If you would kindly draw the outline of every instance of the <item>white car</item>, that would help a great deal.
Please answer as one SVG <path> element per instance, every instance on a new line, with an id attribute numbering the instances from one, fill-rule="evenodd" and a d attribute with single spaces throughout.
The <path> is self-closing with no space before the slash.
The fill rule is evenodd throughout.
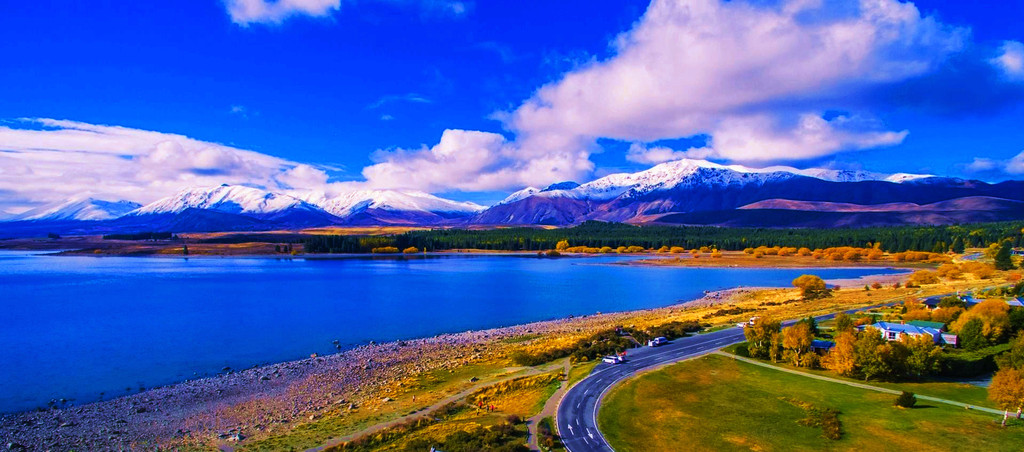
<path id="1" fill-rule="evenodd" d="M 618 364 L 622 362 L 623 361 L 622 357 L 614 355 L 612 356 L 606 356 L 601 360 L 605 363 L 612 364 Z"/>
<path id="2" fill-rule="evenodd" d="M 664 337 L 658 337 L 648 341 L 647 345 L 650 347 L 655 347 L 668 343 L 668 340 Z"/>

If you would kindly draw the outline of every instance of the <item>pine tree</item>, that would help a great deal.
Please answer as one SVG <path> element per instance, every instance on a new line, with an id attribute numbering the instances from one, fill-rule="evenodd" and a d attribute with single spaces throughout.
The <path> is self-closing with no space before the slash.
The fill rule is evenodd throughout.
<path id="1" fill-rule="evenodd" d="M 997 270 L 1009 270 L 1014 268 L 1011 257 L 1012 255 L 1012 245 L 1009 240 L 1005 240 L 1001 244 L 994 258 L 994 263 Z"/>
<path id="2" fill-rule="evenodd" d="M 951 249 L 954 253 L 961 254 L 965 252 L 965 246 L 963 241 L 960 237 L 956 237 L 952 244 Z"/>

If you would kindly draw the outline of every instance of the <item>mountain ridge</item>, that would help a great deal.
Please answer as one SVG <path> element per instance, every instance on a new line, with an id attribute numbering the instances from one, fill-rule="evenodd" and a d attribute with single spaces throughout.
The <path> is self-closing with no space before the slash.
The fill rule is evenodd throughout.
<path id="1" fill-rule="evenodd" d="M 874 172 L 776 166 L 754 168 L 738 165 L 724 165 L 704 160 L 684 159 L 656 165 L 639 172 L 611 174 L 583 184 L 562 181 L 543 188 L 527 187 L 488 207 L 447 199 L 415 190 L 355 190 L 332 196 L 316 193 L 300 196 L 237 185 L 189 188 L 143 206 L 125 201 L 107 201 L 88 198 L 40 208 L 0 222 L 0 231 L 40 231 L 52 226 L 55 230 L 99 231 L 156 230 L 178 232 L 226 230 L 289 229 L 341 225 L 392 225 L 456 227 L 522 225 L 568 226 L 591 220 L 640 224 L 655 222 L 674 224 L 756 225 L 761 219 L 766 227 L 859 226 L 858 220 L 868 224 L 924 224 L 1024 218 L 1024 181 L 1008 181 L 994 184 L 973 180 L 904 173 L 887 174 Z"/>

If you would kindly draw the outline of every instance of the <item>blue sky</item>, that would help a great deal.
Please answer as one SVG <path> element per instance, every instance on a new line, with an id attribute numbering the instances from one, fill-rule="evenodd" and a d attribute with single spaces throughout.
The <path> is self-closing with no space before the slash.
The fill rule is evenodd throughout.
<path id="1" fill-rule="evenodd" d="M 145 201 L 191 184 L 221 181 L 297 191 L 336 191 L 354 188 L 410 188 L 488 204 L 517 188 L 571 179 L 582 181 L 611 172 L 640 170 L 669 157 L 701 157 L 723 162 L 861 168 L 886 172 L 920 172 L 994 180 L 1024 176 L 1024 72 L 1020 69 L 1023 2 L 879 2 L 885 7 L 872 10 L 850 1 L 720 2 L 710 0 L 506 2 L 462 2 L 442 0 L 281 0 L 269 4 L 256 0 L 190 0 L 174 2 L 4 2 L 0 16 L 0 149 L 7 151 L 0 164 L 0 210 L 60 199 L 78 192 Z M 745 30 L 782 21 L 779 29 L 767 35 L 745 35 Z M 802 48 L 808 36 L 829 44 L 823 48 Z M 694 42 L 700 25 L 709 25 L 707 41 Z M 871 32 L 888 39 L 863 40 Z M 50 118 L 69 122 L 38 121 L 21 118 Z"/>

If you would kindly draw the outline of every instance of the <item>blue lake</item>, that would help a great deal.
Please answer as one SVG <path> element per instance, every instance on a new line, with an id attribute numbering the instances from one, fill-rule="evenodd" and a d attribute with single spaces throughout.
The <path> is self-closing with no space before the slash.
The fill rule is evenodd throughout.
<path id="1" fill-rule="evenodd" d="M 372 340 L 383 341 L 510 325 L 567 316 L 658 307 L 700 297 L 704 291 L 741 286 L 786 285 L 799 274 L 812 272 L 828 279 L 894 272 L 886 269 L 697 269 L 604 265 L 630 258 L 543 259 L 519 256 L 453 256 L 405 259 L 401 258 L 304 259 L 59 257 L 0 251 L 0 412 L 33 409 L 60 397 L 83 403 L 120 395 L 218 372 L 223 367 L 241 368 L 334 352 L 334 339 L 347 347 Z"/>

